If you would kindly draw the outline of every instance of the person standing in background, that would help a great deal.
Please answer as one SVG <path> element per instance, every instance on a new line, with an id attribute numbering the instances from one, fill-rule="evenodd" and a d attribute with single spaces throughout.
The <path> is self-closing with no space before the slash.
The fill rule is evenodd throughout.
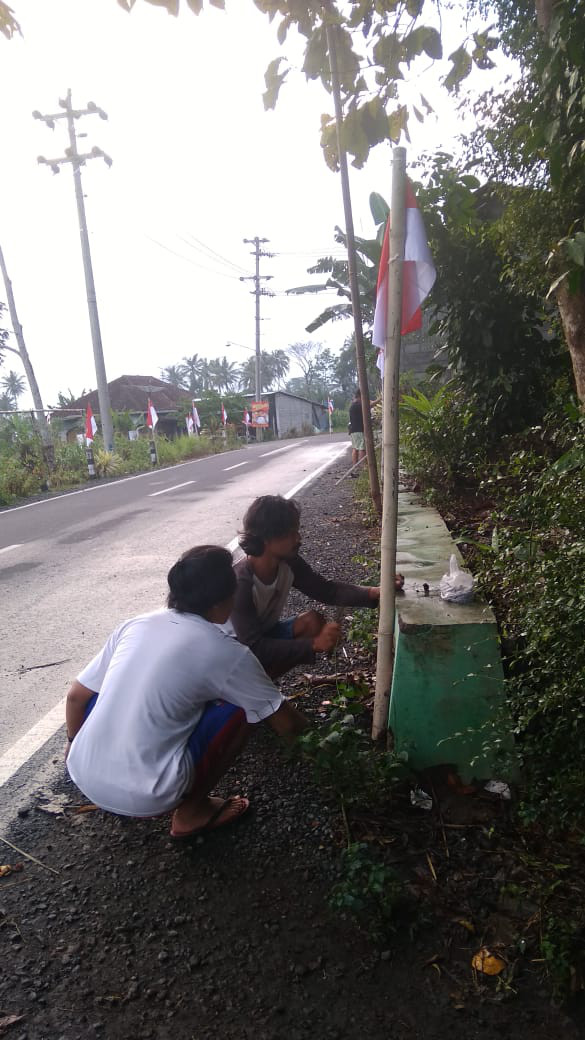
<path id="1" fill-rule="evenodd" d="M 354 465 L 360 461 L 365 457 L 365 443 L 364 434 L 363 413 L 361 395 L 361 391 L 357 387 L 349 409 L 349 419 L 350 433 L 352 445 L 352 464 Z M 357 472 L 353 471 L 352 476 L 357 478 Z"/>

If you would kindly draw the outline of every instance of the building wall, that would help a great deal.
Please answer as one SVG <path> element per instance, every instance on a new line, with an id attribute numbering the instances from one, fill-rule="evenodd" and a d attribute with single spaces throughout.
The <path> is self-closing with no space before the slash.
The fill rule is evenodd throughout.
<path id="1" fill-rule="evenodd" d="M 309 426 L 312 431 L 316 424 L 314 412 L 315 408 L 325 415 L 325 410 L 311 402 L 276 392 L 274 396 L 274 402 L 277 426 L 277 435 L 282 438 L 287 436 L 291 430 L 296 430 L 298 434 L 301 434 L 303 426 Z M 327 423 L 322 419 L 321 425 L 324 429 Z"/>

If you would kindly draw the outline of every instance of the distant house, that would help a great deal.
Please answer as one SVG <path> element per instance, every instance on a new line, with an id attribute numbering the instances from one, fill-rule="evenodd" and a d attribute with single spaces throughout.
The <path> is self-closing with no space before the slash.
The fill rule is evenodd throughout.
<path id="1" fill-rule="evenodd" d="M 157 432 L 172 438 L 185 429 L 184 416 L 189 407 L 189 395 L 183 390 L 154 376 L 124 375 L 108 383 L 111 407 L 113 412 L 129 412 L 136 430 L 144 426 L 148 398 L 150 397 L 158 415 Z M 85 414 L 88 403 L 100 426 L 98 391 L 94 390 L 84 395 L 69 405 L 67 409 L 79 409 L 82 417 L 55 410 L 51 415 L 62 420 L 65 437 L 72 440 L 77 433 L 83 432 Z"/>
<path id="2" fill-rule="evenodd" d="M 325 405 L 298 396 L 285 391 L 264 392 L 261 399 L 269 402 L 269 427 L 276 438 L 299 435 L 309 432 L 323 432 L 328 430 L 328 411 Z M 243 396 L 248 403 L 255 399 L 253 394 L 247 394 Z"/>

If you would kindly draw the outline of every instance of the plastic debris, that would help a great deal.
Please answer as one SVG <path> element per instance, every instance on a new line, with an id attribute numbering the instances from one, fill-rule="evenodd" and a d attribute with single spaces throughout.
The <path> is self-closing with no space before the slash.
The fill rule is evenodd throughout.
<path id="1" fill-rule="evenodd" d="M 507 966 L 504 960 L 490 951 L 487 947 L 483 947 L 472 957 L 472 967 L 476 970 L 486 975 L 495 976 L 501 974 Z"/>
<path id="2" fill-rule="evenodd" d="M 418 787 L 410 790 L 410 801 L 412 806 L 427 811 L 432 810 L 433 804 L 432 797 L 422 789 Z"/>
<path id="3" fill-rule="evenodd" d="M 511 800 L 512 797 L 510 788 L 508 784 L 502 781 L 490 780 L 485 785 L 485 790 L 500 797 L 504 800 Z"/>
<path id="4" fill-rule="evenodd" d="M 474 579 L 472 574 L 460 568 L 456 555 L 452 554 L 450 558 L 449 573 L 444 574 L 440 583 L 440 591 L 441 599 L 452 602 L 463 604 L 470 602 L 474 596 Z"/>

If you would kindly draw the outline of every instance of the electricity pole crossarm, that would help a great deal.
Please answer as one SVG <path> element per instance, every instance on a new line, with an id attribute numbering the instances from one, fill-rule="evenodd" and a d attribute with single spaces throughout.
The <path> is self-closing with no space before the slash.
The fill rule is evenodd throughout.
<path id="1" fill-rule="evenodd" d="M 97 115 L 103 119 L 107 119 L 107 114 L 93 102 L 89 102 L 85 109 L 73 109 L 70 90 L 68 90 L 66 98 L 58 100 L 63 112 L 45 115 L 37 111 L 33 112 L 33 117 L 45 122 L 50 129 L 54 129 L 57 120 L 66 119 L 70 142 L 64 156 L 50 160 L 40 156 L 38 162 L 49 166 L 54 173 L 58 173 L 62 164 L 72 164 L 78 217 L 91 335 L 92 339 L 103 440 L 107 450 L 113 450 L 113 427 L 110 400 L 106 374 L 89 241 L 81 176 L 81 168 L 89 159 L 102 158 L 109 167 L 112 163 L 111 158 L 97 146 L 83 155 L 78 152 L 75 124 L 76 119 L 89 115 Z"/>

